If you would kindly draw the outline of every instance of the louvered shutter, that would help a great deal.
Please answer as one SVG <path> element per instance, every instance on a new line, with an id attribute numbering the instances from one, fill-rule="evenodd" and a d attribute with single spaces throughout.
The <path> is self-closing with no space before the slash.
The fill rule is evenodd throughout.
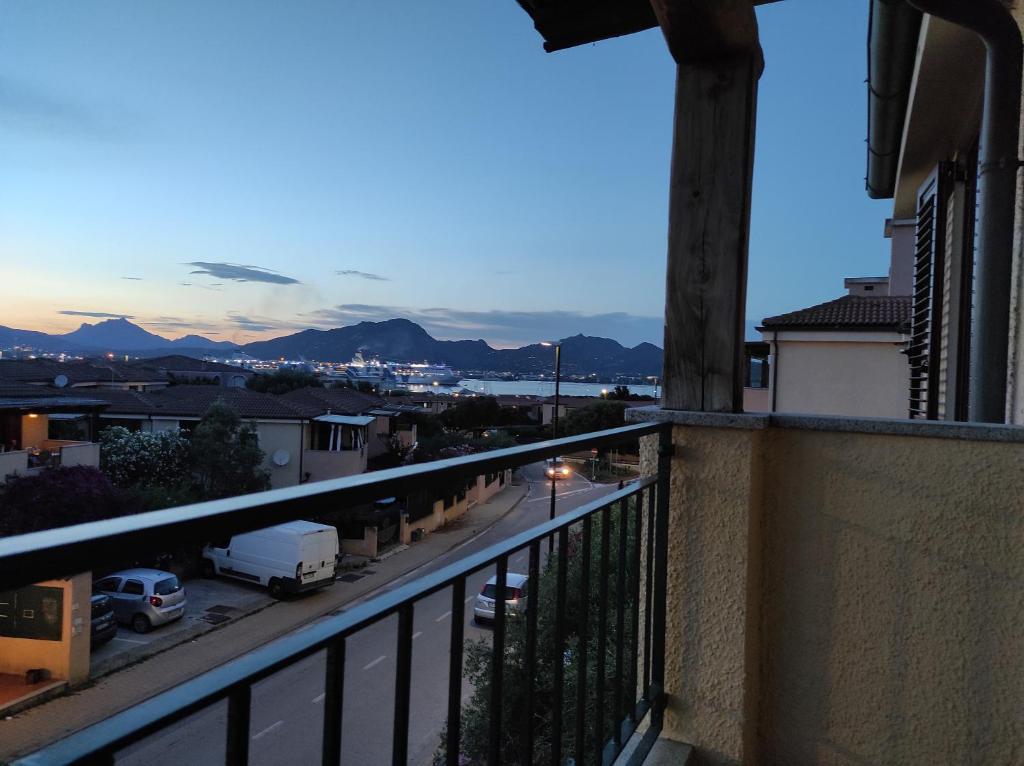
<path id="1" fill-rule="evenodd" d="M 907 351 L 910 370 L 909 395 L 909 417 L 915 419 L 937 419 L 939 410 L 939 367 L 942 337 L 941 331 L 947 205 L 950 185 L 954 169 L 952 163 L 941 163 L 918 190 L 914 277 L 910 341 Z"/>

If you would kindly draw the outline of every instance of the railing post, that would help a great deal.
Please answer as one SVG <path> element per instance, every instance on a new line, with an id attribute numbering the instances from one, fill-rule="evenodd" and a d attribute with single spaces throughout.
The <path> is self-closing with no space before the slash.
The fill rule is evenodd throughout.
<path id="1" fill-rule="evenodd" d="M 652 682 L 657 688 L 656 697 L 652 700 L 651 725 L 658 728 L 662 726 L 665 703 L 665 692 L 666 604 L 669 517 L 671 462 L 673 453 L 672 430 L 671 425 L 665 425 L 659 434 L 657 487 L 655 529 L 652 635 L 652 661 L 651 666 Z"/>

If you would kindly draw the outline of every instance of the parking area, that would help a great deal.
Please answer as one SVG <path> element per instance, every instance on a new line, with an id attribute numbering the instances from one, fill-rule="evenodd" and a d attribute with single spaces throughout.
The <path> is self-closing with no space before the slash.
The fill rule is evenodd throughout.
<path id="1" fill-rule="evenodd" d="M 114 638 L 104 645 L 94 649 L 91 654 L 90 675 L 95 678 L 143 658 L 191 639 L 225 623 L 260 610 L 275 602 L 264 589 L 241 582 L 215 578 L 184 581 L 187 600 L 185 612 L 181 619 L 156 627 L 146 634 L 135 633 L 129 626 L 120 625 Z"/>

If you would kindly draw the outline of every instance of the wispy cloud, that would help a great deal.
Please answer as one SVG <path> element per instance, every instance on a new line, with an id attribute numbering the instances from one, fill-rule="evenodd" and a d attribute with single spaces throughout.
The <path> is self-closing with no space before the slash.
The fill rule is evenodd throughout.
<path id="1" fill-rule="evenodd" d="M 334 273 L 343 276 L 351 276 L 373 281 L 391 281 L 391 279 L 387 277 L 373 273 L 365 272 L 357 270 L 339 270 Z"/>
<path id="2" fill-rule="evenodd" d="M 95 312 L 91 311 L 69 310 L 61 310 L 57 312 L 62 315 L 110 319 L 108 318 L 120 319 L 118 318 L 134 319 L 134 316 L 121 313 Z"/>
<path id="3" fill-rule="evenodd" d="M 240 282 L 259 282 L 286 285 L 291 284 L 299 284 L 299 280 L 287 276 L 275 271 L 256 266 L 221 262 L 189 262 L 185 264 L 197 268 L 189 273 L 211 276 L 216 278 Z"/>
<path id="4" fill-rule="evenodd" d="M 173 316 L 159 316 L 140 323 L 145 326 L 170 332 L 180 332 L 184 331 L 199 332 L 205 335 L 217 335 L 224 325 L 201 320 L 187 320 L 181 317 Z"/>
<path id="5" fill-rule="evenodd" d="M 119 139 L 125 136 L 124 125 L 129 122 L 124 114 L 118 114 L 108 105 L 89 105 L 35 83 L 24 82 L 7 77 L 0 77 L 0 122 L 13 128 L 31 132 L 35 135 L 42 133 L 64 135 L 99 140 Z"/>
<path id="6" fill-rule="evenodd" d="M 246 315 L 232 311 L 227 314 L 225 321 L 238 329 L 250 332 L 262 332 L 272 330 L 290 331 L 308 329 L 311 325 L 307 322 L 297 322 L 277 319 L 271 317 Z"/>
<path id="7" fill-rule="evenodd" d="M 143 281 L 143 279 L 138 277 L 127 276 L 123 276 L 120 278 L 124 280 L 137 281 Z"/>

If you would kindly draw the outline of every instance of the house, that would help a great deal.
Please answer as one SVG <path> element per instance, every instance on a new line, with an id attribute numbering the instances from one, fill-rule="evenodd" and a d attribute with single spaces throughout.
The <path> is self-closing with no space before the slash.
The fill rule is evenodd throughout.
<path id="1" fill-rule="evenodd" d="M 153 371 L 167 379 L 179 383 L 209 383 L 225 387 L 246 387 L 248 380 L 255 376 L 254 372 L 238 366 L 212 361 L 201 360 L 182 355 L 170 355 L 161 357 L 147 358 L 133 362 L 131 366 L 138 369 Z"/>
<path id="2" fill-rule="evenodd" d="M 311 480 L 361 473 L 367 469 L 367 461 L 382 455 L 392 449 L 398 436 L 396 420 L 398 412 L 389 408 L 381 397 L 343 387 L 331 388 L 315 388 L 309 387 L 289 392 L 278 397 L 309 420 L 309 424 L 306 442 L 307 458 L 304 462 L 312 473 Z M 329 464 L 343 459 L 352 463 L 352 467 L 330 469 Z"/>
<path id="3" fill-rule="evenodd" d="M 564 423 L 565 419 L 573 412 L 607 400 L 601 397 L 575 396 L 558 396 L 558 415 L 559 421 Z M 552 423 L 555 407 L 555 397 L 545 397 L 541 402 L 541 425 L 548 425 Z M 626 400 L 620 400 L 627 408 L 647 406 L 652 403 L 648 400 L 632 401 Z"/>
<path id="4" fill-rule="evenodd" d="M 531 601 L 524 631 L 541 610 L 555 626 L 551 683 L 525 671 L 527 701 L 552 716 L 512 716 L 499 692 L 504 679 L 537 656 L 507 654 L 502 619 L 492 633 L 488 759 L 499 764 L 509 735 L 548 733 L 553 762 L 612 759 L 636 730 L 630 763 L 738 764 L 1019 763 L 1024 744 L 1020 723 L 1024 550 L 1017 542 L 1024 524 L 1024 440 L 1015 344 L 1024 292 L 1010 290 L 1021 268 L 1016 224 L 1022 52 L 1019 3 L 1012 12 L 996 0 L 914 0 L 986 35 L 986 103 L 978 127 L 979 194 L 963 222 L 979 231 L 972 259 L 970 325 L 934 282 L 945 248 L 933 248 L 940 195 L 918 196 L 915 273 L 932 287 L 911 318 L 911 389 L 924 419 L 744 412 L 744 307 L 759 77 L 773 49 L 762 49 L 753 6 L 745 0 L 554 0 L 522 3 L 550 51 L 584 46 L 659 25 L 677 76 L 669 219 L 663 400 L 660 405 L 630 409 L 631 431 L 583 435 L 572 445 L 581 449 L 641 435 L 641 481 L 568 518 L 556 518 L 427 577 L 411 578 L 392 590 L 166 691 L 145 690 L 145 702 L 44 747 L 35 762 L 108 762 L 125 748 L 209 708 L 233 763 L 270 752 L 250 728 L 253 692 L 267 676 L 322 652 L 326 655 L 320 749 L 325 763 L 341 760 L 343 703 L 380 678 L 343 674 L 346 646 L 369 624 L 391 623 L 394 761 L 407 761 L 411 709 L 461 713 L 465 577 L 495 563 L 500 592 L 510 558 L 526 554 L 536 565 L 542 545 L 562 557 L 591 555 L 582 571 L 608 574 L 585 582 L 597 613 L 596 655 L 564 640 L 566 629 L 588 637 L 589 618 L 565 619 L 566 579 L 557 579 L 554 598 Z M 938 103 L 930 129 L 950 136 L 964 110 L 978 109 L 978 92 L 962 94 L 978 41 L 958 28 L 959 42 L 929 60 L 934 19 L 904 24 L 909 7 L 898 0 L 872 0 L 869 181 L 873 195 L 891 194 L 903 161 L 922 146 L 903 126 L 929 126 L 904 108 L 887 118 L 888 104 L 919 104 L 904 86 L 929 87 Z M 119 545 L 143 555 L 174 544 L 197 543 L 208 529 L 247 531 L 267 522 L 263 498 L 239 497 L 208 504 L 174 520 L 162 514 L 159 540 L 152 533 L 152 516 L 78 528 L 0 540 L 0 590 L 7 591 L 86 570 Z M 543 445 L 406 468 L 323 487 L 305 486 L 274 495 L 274 520 L 305 518 L 311 508 L 479 474 L 480 468 L 514 467 L 553 452 Z M 415 611 L 425 599 L 450 592 L 452 637 L 447 694 L 415 682 Z M 611 599 L 610 587 L 624 593 L 626 567 L 609 570 L 609 524 L 598 542 L 586 533 L 601 516 L 633 523 L 632 597 Z M 942 342 L 931 331 L 949 323 L 945 365 L 966 371 L 967 391 L 946 390 L 945 423 L 938 420 Z M 448 764 L 460 762 L 460 727 L 444 726 Z M 950 357 L 969 326 L 970 354 Z M 280 687 L 308 711 L 308 691 Z M 571 728 L 583 735 L 559 752 L 560 735 Z M 627 533 L 614 542 L 627 553 Z"/>
<path id="5" fill-rule="evenodd" d="M 82 465 L 99 467 L 99 446 L 96 442 L 99 415 L 107 405 L 105 401 L 87 395 L 29 385 L 0 385 L 0 484 L 11 474 L 32 475 L 48 467 Z"/>
<path id="6" fill-rule="evenodd" d="M 759 330 L 770 349 L 771 371 L 768 381 L 768 407 L 759 411 L 906 418 L 909 371 L 906 354 L 911 306 L 910 295 L 888 295 L 888 277 L 871 279 L 847 279 L 848 295 L 818 305 L 763 319 Z"/>
<path id="7" fill-rule="evenodd" d="M 106 358 L 96 358 L 61 362 L 52 359 L 37 358 L 14 360 L 0 360 L 0 383 L 17 383 L 39 386 L 142 391 L 157 390 L 169 386 L 169 378 L 161 372 Z"/>
<path id="8" fill-rule="evenodd" d="M 255 428 L 260 446 L 265 454 L 264 468 L 269 472 L 272 488 L 298 485 L 307 471 L 302 462 L 307 418 L 278 397 L 241 388 L 206 385 L 175 385 L 162 390 L 145 392 L 96 390 L 94 395 L 107 405 L 99 420 L 99 426 L 118 425 L 134 430 L 153 432 L 177 429 L 190 432 L 215 402 L 222 401 L 233 409 L 243 421 Z"/>

